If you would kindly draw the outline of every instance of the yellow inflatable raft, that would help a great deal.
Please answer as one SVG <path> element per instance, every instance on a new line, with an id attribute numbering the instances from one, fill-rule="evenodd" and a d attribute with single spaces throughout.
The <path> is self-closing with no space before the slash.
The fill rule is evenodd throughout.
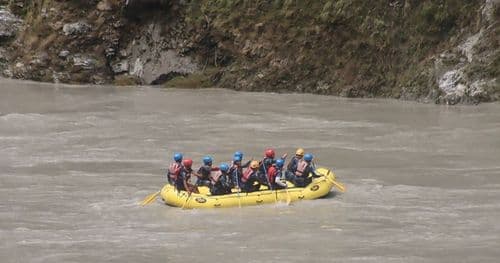
<path id="1" fill-rule="evenodd" d="M 327 195 L 335 184 L 341 191 L 344 191 L 343 186 L 339 183 L 335 181 L 335 174 L 326 168 L 319 168 L 315 171 L 321 176 L 313 179 L 311 183 L 305 187 L 289 187 L 288 189 L 274 190 L 264 190 L 248 193 L 237 193 L 213 196 L 209 194 L 207 187 L 200 187 L 200 194 L 193 193 L 191 194 L 185 191 L 178 191 L 172 186 L 168 184 L 163 187 L 160 194 L 164 202 L 168 205 L 177 207 L 181 207 L 185 209 L 198 208 L 214 208 L 233 207 L 255 205 L 266 204 L 280 202 L 289 202 L 306 199 L 307 200 L 316 199 Z"/>

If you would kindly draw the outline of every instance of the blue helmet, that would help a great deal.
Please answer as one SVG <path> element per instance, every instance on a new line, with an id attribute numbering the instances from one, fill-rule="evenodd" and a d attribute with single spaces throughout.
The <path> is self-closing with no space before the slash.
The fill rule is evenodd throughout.
<path id="1" fill-rule="evenodd" d="M 243 153 L 240 151 L 236 151 L 234 154 L 235 158 L 237 156 L 239 156 L 242 161 L 243 157 Z"/>
<path id="2" fill-rule="evenodd" d="M 212 163 L 212 158 L 209 156 L 205 156 L 204 158 L 203 156 L 203 161 L 204 165 L 211 165 Z"/>
<path id="3" fill-rule="evenodd" d="M 238 162 L 242 161 L 242 158 L 240 156 L 234 155 L 233 158 L 233 162 Z"/>
<path id="4" fill-rule="evenodd" d="M 227 172 L 229 169 L 229 165 L 225 163 L 221 163 L 219 166 L 220 170 L 224 172 Z"/>
<path id="5" fill-rule="evenodd" d="M 313 158 L 313 155 L 309 153 L 308 153 L 303 156 L 305 157 L 303 157 L 306 162 L 311 162 Z"/>
<path id="6" fill-rule="evenodd" d="M 282 159 L 277 159 L 275 164 L 276 164 L 277 167 L 282 168 L 284 165 L 284 160 Z"/>
<path id="7" fill-rule="evenodd" d="M 175 153 L 173 158 L 174 160 L 174 161 L 178 162 L 182 161 L 183 157 L 184 156 L 180 153 Z"/>

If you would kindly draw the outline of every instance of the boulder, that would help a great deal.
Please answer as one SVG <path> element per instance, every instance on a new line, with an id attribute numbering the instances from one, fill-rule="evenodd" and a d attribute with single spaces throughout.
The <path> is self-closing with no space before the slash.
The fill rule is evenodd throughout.
<path id="1" fill-rule="evenodd" d="M 73 64 L 75 67 L 79 67 L 85 70 L 91 70 L 95 68 L 97 63 L 96 60 L 90 57 L 83 55 L 75 55 L 73 58 Z"/>
<path id="2" fill-rule="evenodd" d="M 64 23 L 63 30 L 64 34 L 68 36 L 69 35 L 81 35 L 86 33 L 90 31 L 91 27 L 90 25 L 84 22 L 81 21 L 73 23 L 65 24 Z"/>
<path id="3" fill-rule="evenodd" d="M 112 6 L 110 2 L 107 0 L 104 0 L 100 1 L 97 5 L 97 9 L 100 11 L 108 11 L 112 10 Z"/>
<path id="4" fill-rule="evenodd" d="M 0 9 L 0 39 L 5 38 L 9 38 L 14 36 L 22 25 L 22 20 L 18 18 L 10 12 L 6 10 Z"/>
<path id="5" fill-rule="evenodd" d="M 60 58 L 65 58 L 71 53 L 67 50 L 63 50 L 59 52 L 58 55 Z"/>
<path id="6" fill-rule="evenodd" d="M 129 68 L 129 64 L 128 61 L 124 60 L 125 61 L 122 61 L 115 63 L 111 65 L 112 69 L 115 74 L 119 74 L 121 73 L 128 72 Z"/>

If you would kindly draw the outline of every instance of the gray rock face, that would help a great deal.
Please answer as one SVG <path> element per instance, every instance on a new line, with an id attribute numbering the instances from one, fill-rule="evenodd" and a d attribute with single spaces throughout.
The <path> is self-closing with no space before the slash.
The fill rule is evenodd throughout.
<path id="1" fill-rule="evenodd" d="M 91 70 L 95 68 L 97 63 L 95 59 L 88 57 L 84 55 L 75 55 L 73 58 L 73 65 L 77 67 L 81 67 L 83 69 L 87 70 Z"/>
<path id="2" fill-rule="evenodd" d="M 8 60 L 7 61 L 7 57 L 6 50 L 1 47 L 0 48 L 0 74 L 1 76 L 1 72 L 6 68 Z M 4 75 L 6 75 L 5 73 Z"/>
<path id="3" fill-rule="evenodd" d="M 145 84 L 151 84 L 157 79 L 164 75 L 171 73 L 190 74 L 196 72 L 199 68 L 197 64 L 192 58 L 179 55 L 178 52 L 171 48 L 172 43 L 177 41 L 174 39 L 167 39 L 161 35 L 161 25 L 155 24 L 151 24 L 145 34 L 141 38 L 130 43 L 127 49 L 126 53 L 129 54 L 128 67 L 129 74 L 142 79 Z"/>
<path id="4" fill-rule="evenodd" d="M 60 58 L 65 58 L 71 53 L 67 50 L 63 50 L 59 52 L 58 55 Z"/>
<path id="5" fill-rule="evenodd" d="M 436 81 L 440 94 L 435 102 L 448 104 L 467 103 L 477 103 L 483 101 L 495 100 L 495 93 L 498 88 L 498 80 L 493 76 L 486 74 L 483 66 L 492 63 L 499 54 L 499 50 L 493 46 L 494 41 L 490 38 L 495 35 L 495 27 L 498 27 L 499 22 L 492 19 L 494 12 L 500 4 L 500 0 L 485 0 L 481 10 L 482 21 L 481 28 L 476 32 L 463 39 L 462 43 L 452 50 L 446 53 L 441 54 L 435 61 L 433 71 L 436 77 Z"/>
<path id="6" fill-rule="evenodd" d="M 107 0 L 104 0 L 100 1 L 97 5 L 97 9 L 100 11 L 108 11 L 112 10 L 112 8 L 111 3 Z"/>
<path id="7" fill-rule="evenodd" d="M 65 35 L 79 35 L 84 34 L 90 31 L 91 27 L 90 25 L 84 22 L 81 21 L 73 23 L 63 25 L 63 31 Z"/>
<path id="8" fill-rule="evenodd" d="M 7 10 L 0 9 L 0 39 L 5 38 L 9 38 L 14 36 L 22 25 L 22 20 L 18 18 Z"/>
<path id="9" fill-rule="evenodd" d="M 115 74 L 119 74 L 121 73 L 128 72 L 129 68 L 129 64 L 128 61 L 121 61 L 117 63 L 111 65 L 112 69 Z"/>

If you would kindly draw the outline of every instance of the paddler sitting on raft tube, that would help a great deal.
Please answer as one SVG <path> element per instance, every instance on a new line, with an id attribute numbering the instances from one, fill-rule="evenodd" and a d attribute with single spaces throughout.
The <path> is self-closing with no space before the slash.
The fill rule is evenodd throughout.
<path id="1" fill-rule="evenodd" d="M 312 177 L 320 177 L 320 175 L 316 174 L 316 170 L 314 164 L 312 163 L 313 155 L 307 152 L 302 159 L 297 162 L 297 166 L 295 171 L 286 171 L 286 179 L 291 182 L 298 187 L 304 187 L 308 185 L 308 184 L 312 182 L 312 178 L 309 177 L 309 174 L 312 174 Z"/>
<path id="2" fill-rule="evenodd" d="M 221 163 L 219 167 L 219 170 L 214 172 L 209 175 L 210 183 L 210 193 L 213 195 L 219 195 L 230 194 L 231 192 L 231 188 L 232 188 L 230 176 L 228 172 L 229 172 L 229 165 L 225 163 Z"/>

